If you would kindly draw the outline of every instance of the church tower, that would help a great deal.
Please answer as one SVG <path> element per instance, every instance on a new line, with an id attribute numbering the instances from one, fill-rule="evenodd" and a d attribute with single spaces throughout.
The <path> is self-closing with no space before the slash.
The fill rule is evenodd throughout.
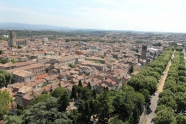
<path id="1" fill-rule="evenodd" d="M 144 59 L 146 59 L 147 46 L 148 45 L 144 44 L 142 46 L 142 54 L 141 58 Z"/>
<path id="2" fill-rule="evenodd" d="M 15 31 L 10 31 L 10 35 L 9 46 L 16 46 L 16 36 Z"/>

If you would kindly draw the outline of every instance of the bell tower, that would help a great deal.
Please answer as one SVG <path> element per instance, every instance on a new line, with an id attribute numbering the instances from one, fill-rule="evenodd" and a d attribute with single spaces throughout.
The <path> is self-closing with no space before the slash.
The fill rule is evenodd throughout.
<path id="1" fill-rule="evenodd" d="M 10 35 L 9 46 L 16 46 L 16 36 L 15 31 L 10 31 Z"/>

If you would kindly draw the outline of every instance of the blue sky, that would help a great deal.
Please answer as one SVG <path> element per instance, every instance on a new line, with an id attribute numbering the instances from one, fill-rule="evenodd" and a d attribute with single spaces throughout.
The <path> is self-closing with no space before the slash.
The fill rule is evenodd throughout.
<path id="1" fill-rule="evenodd" d="M 125 30 L 148 31 L 155 31 L 182 32 L 186 32 L 186 0 L 0 0 L 0 22 L 12 22 L 34 24 L 47 24 L 51 25 L 71 27 L 78 28 L 105 29 L 118 30 Z"/>

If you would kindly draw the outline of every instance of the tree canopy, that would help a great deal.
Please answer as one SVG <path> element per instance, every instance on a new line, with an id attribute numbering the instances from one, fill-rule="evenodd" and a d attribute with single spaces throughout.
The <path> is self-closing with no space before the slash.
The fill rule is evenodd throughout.
<path id="1" fill-rule="evenodd" d="M 8 113 L 10 103 L 12 99 L 9 93 L 10 92 L 0 90 L 0 118 L 4 118 L 2 117 Z"/>

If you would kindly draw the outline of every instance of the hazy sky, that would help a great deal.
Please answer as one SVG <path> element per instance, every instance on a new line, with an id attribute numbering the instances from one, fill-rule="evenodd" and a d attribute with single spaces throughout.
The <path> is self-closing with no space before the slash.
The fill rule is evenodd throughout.
<path id="1" fill-rule="evenodd" d="M 0 22 L 13 22 L 35 24 L 47 24 L 51 25 L 72 27 L 79 28 L 104 29 L 121 30 L 153 31 L 158 31 L 181 32 L 186 32 L 186 0 L 0 0 Z"/>

